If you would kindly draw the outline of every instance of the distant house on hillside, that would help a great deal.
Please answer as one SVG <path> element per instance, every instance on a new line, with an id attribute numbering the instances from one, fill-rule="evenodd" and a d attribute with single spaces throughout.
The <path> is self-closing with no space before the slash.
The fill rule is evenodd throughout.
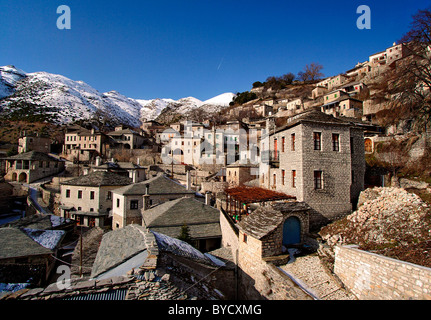
<path id="1" fill-rule="evenodd" d="M 107 136 L 99 131 L 93 129 L 89 130 L 79 126 L 69 126 L 66 130 L 63 151 L 64 156 L 69 160 L 74 161 L 89 161 L 99 155 L 105 155 L 106 153 L 107 140 L 108 140 Z"/>
<path id="2" fill-rule="evenodd" d="M 126 128 L 122 126 L 115 127 L 115 131 L 110 132 L 106 135 L 111 139 L 110 142 L 111 148 L 137 149 L 139 149 L 142 147 L 145 140 L 144 136 L 137 132 L 133 130 Z"/>
<path id="3" fill-rule="evenodd" d="M 49 153 L 51 150 L 51 138 L 47 137 L 41 136 L 38 134 L 32 134 L 24 132 L 23 132 L 21 136 L 18 140 L 18 153 L 25 153 L 31 151 L 36 151 L 45 153 Z"/>

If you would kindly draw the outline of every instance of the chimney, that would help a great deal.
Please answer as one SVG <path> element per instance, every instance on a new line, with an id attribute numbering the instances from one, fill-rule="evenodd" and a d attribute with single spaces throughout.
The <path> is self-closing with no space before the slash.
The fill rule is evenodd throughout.
<path id="1" fill-rule="evenodd" d="M 137 170 L 134 170 L 132 173 L 132 181 L 133 183 L 137 183 L 138 181 L 138 174 Z"/>
<path id="2" fill-rule="evenodd" d="M 186 186 L 187 190 L 191 190 L 191 178 L 190 171 L 189 169 L 186 173 Z"/>
<path id="3" fill-rule="evenodd" d="M 206 192 L 205 195 L 205 204 L 210 206 L 211 204 L 211 194 L 210 192 Z"/>
<path id="4" fill-rule="evenodd" d="M 102 164 L 102 160 L 100 156 L 97 156 L 95 160 L 95 164 L 96 166 L 100 166 Z"/>
<path id="5" fill-rule="evenodd" d="M 147 184 L 145 185 L 146 189 L 145 194 L 143 197 L 143 206 L 142 211 L 145 211 L 149 209 L 150 203 L 149 186 L 149 184 Z"/>

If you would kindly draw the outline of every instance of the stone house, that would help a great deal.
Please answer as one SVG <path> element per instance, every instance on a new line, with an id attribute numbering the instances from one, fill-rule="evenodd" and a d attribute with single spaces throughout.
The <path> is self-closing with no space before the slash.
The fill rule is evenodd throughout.
<path id="1" fill-rule="evenodd" d="M 114 131 L 108 133 L 107 135 L 110 139 L 111 148 L 140 149 L 143 145 L 145 140 L 144 136 L 133 130 L 127 128 L 123 128 L 123 126 L 117 126 Z"/>
<path id="2" fill-rule="evenodd" d="M 309 231 L 309 216 L 308 212 L 309 208 L 306 204 L 297 202 L 288 202 L 284 203 L 276 203 L 270 206 L 260 207 L 240 222 L 238 223 L 239 233 L 239 247 L 246 245 L 249 249 L 241 248 L 248 251 L 251 247 L 255 251 L 254 255 L 260 259 L 278 256 L 283 254 L 287 254 L 287 247 L 304 243 L 304 240 Z"/>
<path id="3" fill-rule="evenodd" d="M 173 238 L 177 238 L 181 235 L 181 230 L 184 225 L 188 227 L 190 237 L 194 247 L 203 252 L 205 252 L 220 248 L 221 242 L 221 233 L 219 217 L 219 210 L 194 198 L 185 197 L 166 202 L 153 207 L 149 209 L 142 208 L 142 225 L 152 231 L 164 234 Z"/>
<path id="4" fill-rule="evenodd" d="M 312 208 L 310 223 L 315 227 L 350 213 L 355 202 L 364 186 L 365 165 L 364 142 L 364 134 L 362 128 L 349 121 L 331 116 L 318 111 L 309 111 L 289 119 L 286 125 L 277 128 L 261 141 L 262 161 L 259 168 L 260 176 L 260 186 L 293 196 L 299 201 L 304 202 Z"/>
<path id="5" fill-rule="evenodd" d="M 255 179 L 259 176 L 258 170 L 259 166 L 257 163 L 255 164 L 250 163 L 250 161 L 243 161 L 239 160 L 227 166 L 226 167 L 226 181 L 229 186 L 238 186 Z"/>
<path id="6" fill-rule="evenodd" d="M 66 181 L 60 183 L 60 207 L 61 216 L 67 218 L 72 218 L 77 219 L 80 225 L 93 227 L 95 226 L 102 227 L 110 225 L 110 219 L 112 215 L 113 202 L 113 191 L 118 188 L 131 184 L 133 180 L 128 177 L 118 175 L 114 173 L 106 171 L 97 171 Z"/>
<path id="7" fill-rule="evenodd" d="M 359 100 L 346 95 L 343 95 L 337 99 L 325 104 L 321 107 L 321 111 L 329 115 L 333 115 L 335 117 L 341 116 L 362 119 L 363 113 L 363 101 Z"/>
<path id="8" fill-rule="evenodd" d="M 61 230 L 39 230 L 23 228 L 7 227 L 2 227 L 0 230 L 0 282 L 5 283 L 27 283 L 31 285 L 41 285 L 46 284 L 56 263 L 55 256 L 58 248 L 65 236 L 66 232 Z"/>
<path id="9" fill-rule="evenodd" d="M 139 158 L 137 164 L 131 162 L 111 161 L 107 161 L 103 164 L 100 157 L 96 157 L 96 161 L 94 166 L 92 166 L 87 170 L 92 171 L 107 171 L 115 173 L 119 175 L 124 176 L 131 178 L 133 183 L 140 182 L 146 180 L 146 167 L 139 165 Z"/>
<path id="10" fill-rule="evenodd" d="M 348 80 L 348 77 L 345 75 L 341 74 L 336 76 L 327 78 L 316 84 L 316 87 L 325 87 L 329 90 L 331 90 L 334 88 L 341 86 L 344 82 Z"/>
<path id="11" fill-rule="evenodd" d="M 362 63 L 358 63 L 354 68 L 347 71 L 346 70 L 346 75 L 349 77 L 357 77 L 362 78 L 366 76 L 370 71 L 371 73 L 371 67 L 369 61 L 366 61 Z"/>
<path id="12" fill-rule="evenodd" d="M 65 137 L 63 148 L 63 155 L 69 160 L 84 161 L 88 161 L 97 156 L 98 155 L 106 155 L 107 141 L 108 139 L 106 135 L 100 132 L 93 129 L 89 130 L 78 126 L 71 126 L 66 128 Z"/>
<path id="13" fill-rule="evenodd" d="M 349 97 L 348 93 L 343 89 L 339 89 L 332 91 L 324 95 L 324 103 L 327 104 L 338 100 L 343 97 Z"/>
<path id="14" fill-rule="evenodd" d="M 323 96 L 328 93 L 329 90 L 328 89 L 326 86 L 317 86 L 316 88 L 312 90 L 312 99 L 314 100 L 318 98 L 319 97 Z"/>
<path id="15" fill-rule="evenodd" d="M 28 152 L 5 158 L 5 174 L 4 179 L 7 181 L 15 181 L 23 183 L 31 183 L 40 179 L 57 174 L 63 171 L 65 166 L 64 162 L 45 153 L 34 151 L 30 151 Z"/>
<path id="16" fill-rule="evenodd" d="M 24 132 L 20 138 L 18 140 L 18 153 L 25 153 L 31 151 L 36 151 L 40 152 L 47 153 L 51 152 L 51 139 L 48 137 L 41 136 L 38 134 L 29 134 L 25 132 Z"/>
<path id="17" fill-rule="evenodd" d="M 184 197 L 195 197 L 195 191 L 189 189 L 162 174 L 145 181 L 125 186 L 117 189 L 112 192 L 112 197 L 113 205 L 112 214 L 113 218 L 112 223 L 112 229 L 124 228 L 126 225 L 133 224 L 142 224 L 142 214 L 141 212 L 145 205 L 149 208 L 154 205 Z M 150 195 L 147 197 L 143 197 L 146 195 Z"/>

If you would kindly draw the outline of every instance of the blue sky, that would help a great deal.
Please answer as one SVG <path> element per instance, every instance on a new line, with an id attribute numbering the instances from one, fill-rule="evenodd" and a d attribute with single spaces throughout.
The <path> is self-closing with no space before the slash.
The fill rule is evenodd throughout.
<path id="1" fill-rule="evenodd" d="M 63 75 L 74 80 L 81 80 L 102 92 L 115 90 L 129 97 L 138 99 L 169 98 L 176 99 L 191 96 L 204 100 L 225 92 L 239 92 L 250 90 L 253 82 L 264 81 L 269 76 L 277 76 L 290 72 L 297 74 L 307 63 L 318 62 L 324 66 L 323 73 L 327 76 L 335 75 L 354 67 L 356 63 L 366 61 L 369 55 L 383 50 L 402 37 L 408 31 L 412 15 L 430 6 L 429 0 L 401 1 L 374 0 L 282 1 L 227 0 L 135 1 L 78 1 L 0 0 L 0 65 L 13 65 L 27 72 L 45 71 Z M 360 30 L 355 26 L 359 15 L 355 12 L 359 5 L 368 5 L 371 10 L 372 30 Z M 71 10 L 71 30 L 59 30 L 55 24 L 59 15 L 56 11 L 59 5 L 68 5 Z"/>

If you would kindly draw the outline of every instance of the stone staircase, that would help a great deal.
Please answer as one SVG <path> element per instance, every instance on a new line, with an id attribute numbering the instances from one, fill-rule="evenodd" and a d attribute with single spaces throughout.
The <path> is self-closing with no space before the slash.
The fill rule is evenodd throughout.
<path id="1" fill-rule="evenodd" d="M 331 276 L 321 263 L 317 254 L 314 254 L 296 258 L 294 261 L 280 267 L 280 268 L 305 284 L 308 290 L 314 294 L 319 300 L 357 300 L 355 296 L 344 289 L 342 285 L 335 277 Z"/>

